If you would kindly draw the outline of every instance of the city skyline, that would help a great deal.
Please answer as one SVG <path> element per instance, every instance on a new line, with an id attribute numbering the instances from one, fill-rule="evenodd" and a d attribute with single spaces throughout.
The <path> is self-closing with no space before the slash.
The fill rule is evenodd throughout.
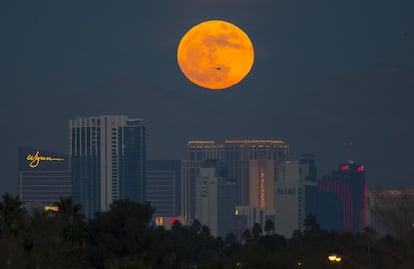
<path id="1" fill-rule="evenodd" d="M 19 197 L 29 212 L 36 208 L 53 205 L 62 198 L 72 196 L 75 203 L 79 203 L 86 217 L 91 218 L 95 211 L 107 211 L 115 200 L 126 198 L 150 203 L 155 210 L 154 217 L 169 218 L 185 218 L 187 223 L 195 218 L 210 227 L 213 235 L 239 231 L 257 221 L 263 226 L 267 217 L 275 221 L 275 231 L 289 238 L 295 229 L 303 230 L 303 220 L 310 214 L 314 215 L 323 228 L 356 232 L 366 225 L 366 198 L 367 188 L 363 165 L 350 162 L 338 165 L 338 172 L 317 177 L 314 156 L 309 154 L 287 156 L 288 145 L 279 140 L 226 140 L 224 144 L 217 144 L 212 141 L 188 141 L 188 159 L 171 161 L 163 160 L 146 161 L 145 181 L 134 175 L 134 181 L 145 184 L 145 195 L 140 195 L 138 190 L 129 183 L 129 194 L 123 194 L 122 187 L 127 182 L 131 161 L 140 169 L 140 153 L 134 150 L 133 156 L 125 153 L 131 152 L 131 141 L 140 141 L 138 148 L 146 149 L 141 146 L 143 129 L 141 120 L 133 119 L 122 116 L 105 116 L 79 118 L 70 122 L 72 137 L 72 147 L 71 158 L 63 154 L 47 152 L 39 149 L 20 149 L 19 160 Z M 180 205 L 185 210 L 190 207 L 194 199 L 194 213 L 179 211 Z M 247 197 L 237 195 L 237 189 L 242 190 L 248 188 L 249 192 Z M 329 217 L 333 212 L 340 213 L 332 221 Z M 326 191 L 331 193 L 329 203 L 324 196 Z M 235 220 L 222 220 L 237 215 L 237 226 Z M 193 199 L 181 199 L 180 188 L 185 196 Z M 329 204 L 331 209 L 320 210 Z M 260 211 L 261 218 L 254 217 Z M 69 167 L 72 159 L 72 174 Z M 191 186 L 196 188 L 191 194 Z M 88 193 L 86 200 L 83 194 Z M 87 184 L 81 182 L 86 180 Z"/>
<path id="2" fill-rule="evenodd" d="M 336 2 L 321 0 L 304 3 L 293 1 L 244 1 L 224 0 L 200 1 L 179 0 L 143 3 L 137 2 L 88 1 L 64 3 L 49 1 L 38 3 L 5 2 L 0 4 L 0 28 L 3 34 L 0 46 L 0 111 L 3 130 L 0 134 L 2 171 L 0 175 L 0 190 L 17 193 L 17 160 L 19 147 L 35 147 L 54 152 L 68 152 L 68 120 L 81 116 L 109 114 L 126 115 L 145 119 L 148 132 L 148 159 L 183 159 L 187 140 L 206 139 L 221 141 L 231 138 L 262 139 L 276 138 L 288 142 L 293 153 L 312 153 L 316 155 L 318 174 L 328 174 L 337 163 L 352 159 L 365 163 L 369 186 L 390 188 L 413 187 L 410 168 L 413 161 L 414 127 L 410 124 L 414 109 L 411 105 L 414 93 L 414 31 L 413 2 L 404 0 L 397 3 L 379 0 Z M 194 25 L 210 19 L 221 19 L 236 24 L 249 35 L 255 50 L 255 62 L 250 72 L 242 82 L 229 89 L 219 92 L 212 92 L 195 86 L 184 77 L 177 64 L 176 53 L 179 40 Z"/>
<path id="3" fill-rule="evenodd" d="M 323 229 L 331 229 L 348 232 L 359 232 L 367 225 L 374 225 L 367 222 L 369 204 L 367 200 L 368 189 L 363 164 L 350 161 L 339 164 L 331 174 L 318 175 L 313 154 L 288 154 L 289 145 L 280 140 L 249 140 L 241 139 L 225 140 L 223 145 L 210 141 L 188 141 L 187 157 L 182 160 L 145 160 L 145 129 L 141 119 L 133 119 L 126 116 L 101 115 L 96 117 L 85 117 L 70 121 L 71 139 L 71 155 L 49 152 L 35 148 L 19 148 L 19 197 L 30 213 L 35 208 L 51 207 L 62 198 L 71 196 L 74 202 L 79 204 L 86 217 L 90 218 L 98 211 L 107 211 L 116 200 L 127 198 L 141 202 L 149 202 L 155 211 L 154 216 L 158 224 L 158 217 L 165 218 L 182 218 L 185 223 L 198 219 L 201 223 L 209 226 L 213 235 L 224 235 L 230 231 L 237 233 L 240 240 L 240 230 L 250 228 L 256 222 L 263 226 L 267 219 L 274 221 L 276 232 L 288 238 L 296 230 L 304 231 L 304 218 L 310 215 L 314 216 Z M 243 189 L 248 189 L 247 197 L 243 195 Z M 127 194 L 124 185 L 129 185 Z M 140 166 L 142 160 L 145 164 Z"/>

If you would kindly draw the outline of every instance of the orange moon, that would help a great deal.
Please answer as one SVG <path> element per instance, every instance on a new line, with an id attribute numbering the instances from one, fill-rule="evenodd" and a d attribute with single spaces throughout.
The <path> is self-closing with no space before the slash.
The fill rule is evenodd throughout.
<path id="1" fill-rule="evenodd" d="M 247 34 L 235 25 L 226 21 L 218 20 L 209 20 L 201 23 L 193 27 L 183 36 L 178 45 L 177 56 L 178 65 L 183 73 L 190 81 L 199 86 L 213 90 L 222 90 L 230 87 L 238 83 L 248 74 L 252 67 L 254 60 L 254 51 L 252 43 Z"/>

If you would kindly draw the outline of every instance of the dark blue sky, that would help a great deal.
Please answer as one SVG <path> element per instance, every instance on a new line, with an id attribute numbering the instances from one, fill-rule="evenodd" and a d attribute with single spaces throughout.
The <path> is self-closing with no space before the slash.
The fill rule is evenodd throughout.
<path id="1" fill-rule="evenodd" d="M 68 152 L 68 120 L 76 117 L 106 114 L 123 114 L 144 119 L 148 128 L 148 156 L 153 159 L 181 159 L 187 139 L 261 138 L 280 139 L 290 143 L 292 152 L 311 152 L 316 154 L 319 174 L 324 174 L 335 168 L 336 164 L 351 158 L 365 163 L 370 187 L 389 187 L 414 186 L 411 166 L 414 161 L 413 91 L 414 87 L 414 1 L 355 0 L 341 1 L 321 0 L 305 1 L 283 0 L 248 0 L 82 1 L 1 1 L 0 6 L 0 105 L 1 118 L 0 192 L 9 191 L 17 193 L 17 150 L 20 145 L 53 151 Z M 237 25 L 248 33 L 255 47 L 255 62 L 250 74 L 239 85 L 221 92 L 212 92 L 193 85 L 181 74 L 176 61 L 176 49 L 181 36 L 195 24 L 210 19 L 225 19 Z M 352 141 L 352 151 L 348 146 Z"/>

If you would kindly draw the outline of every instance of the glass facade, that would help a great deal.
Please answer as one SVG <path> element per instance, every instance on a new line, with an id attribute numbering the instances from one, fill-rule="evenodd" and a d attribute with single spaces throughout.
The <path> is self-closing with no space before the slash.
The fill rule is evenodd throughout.
<path id="1" fill-rule="evenodd" d="M 154 216 L 166 217 L 169 216 L 177 216 L 181 215 L 181 202 L 181 160 L 148 160 L 147 163 L 146 190 L 146 198 L 155 209 Z"/>
<path id="2" fill-rule="evenodd" d="M 348 232 L 360 232 L 366 225 L 366 210 L 367 188 L 367 183 L 363 165 L 351 161 L 346 164 L 342 164 L 338 166 L 338 170 L 333 172 L 331 175 L 325 176 L 319 182 L 319 199 L 320 203 L 318 220 L 322 228 Z"/>
<path id="3" fill-rule="evenodd" d="M 129 118 L 125 116 L 101 116 L 97 117 L 87 117 L 70 120 L 70 147 L 73 182 L 72 188 L 74 202 L 81 204 L 83 213 L 88 217 L 92 217 L 97 211 L 106 211 L 114 200 L 125 198 L 140 202 L 145 201 L 145 162 L 146 158 L 145 135 L 145 128 L 141 120 Z"/>

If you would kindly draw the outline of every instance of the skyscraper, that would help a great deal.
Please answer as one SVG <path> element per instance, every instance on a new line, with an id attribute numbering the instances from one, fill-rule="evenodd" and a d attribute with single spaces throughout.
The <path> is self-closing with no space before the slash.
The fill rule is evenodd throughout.
<path id="1" fill-rule="evenodd" d="M 229 178 L 235 179 L 237 187 L 237 204 L 247 206 L 260 207 L 271 210 L 274 209 L 274 183 L 277 179 L 278 175 L 278 165 L 287 158 L 288 152 L 288 146 L 285 142 L 277 140 L 256 140 L 234 139 L 227 139 L 224 144 L 217 144 L 212 141 L 189 141 L 187 144 L 187 157 L 183 161 L 183 213 L 186 218 L 194 218 L 195 200 L 194 201 L 195 181 L 199 175 L 202 162 L 209 159 L 214 159 L 223 161 L 228 169 L 228 174 Z"/>
<path id="2" fill-rule="evenodd" d="M 224 236 L 230 232 L 235 232 L 235 219 L 234 211 L 236 204 L 236 182 L 227 178 L 227 169 L 224 163 L 216 160 L 207 160 L 209 161 L 204 161 L 200 170 L 200 175 L 196 180 L 196 206 L 195 217 L 199 220 L 201 224 L 206 225 L 210 228 L 211 234 L 215 236 Z"/>
<path id="3" fill-rule="evenodd" d="M 289 238 L 295 230 L 303 231 L 304 227 L 304 221 L 307 216 L 311 214 L 317 217 L 318 201 L 318 186 L 316 180 L 316 169 L 314 156 L 310 154 L 302 154 L 288 161 L 286 161 L 280 165 L 279 174 L 279 179 L 276 183 L 276 211 L 275 232 Z"/>
<path id="4" fill-rule="evenodd" d="M 201 164 L 206 160 L 213 159 L 219 160 L 223 159 L 223 145 L 217 144 L 213 141 L 187 141 L 187 152 L 186 156 L 182 161 L 182 186 L 181 190 L 182 200 L 182 215 L 187 219 L 193 219 L 195 216 L 196 201 L 195 196 L 196 178 L 199 177 L 200 173 Z"/>
<path id="5" fill-rule="evenodd" d="M 278 179 L 279 164 L 288 159 L 289 148 L 288 144 L 280 140 L 235 139 L 225 139 L 224 150 L 225 154 L 224 158 L 229 168 L 229 176 L 236 179 L 238 184 L 238 205 L 245 206 L 258 207 L 269 210 L 274 210 L 274 184 Z"/>
<path id="6" fill-rule="evenodd" d="M 181 214 L 181 160 L 147 160 L 146 193 L 146 200 L 151 203 L 151 206 L 155 208 L 154 217 L 175 217 Z"/>
<path id="7" fill-rule="evenodd" d="M 375 190 L 369 190 L 367 200 L 367 226 L 373 228 L 378 235 L 383 236 L 389 234 L 396 237 L 405 236 L 407 231 L 411 231 L 414 227 L 414 189 L 385 190 L 383 189 L 377 189 Z"/>
<path id="8" fill-rule="evenodd" d="M 68 155 L 31 148 L 26 148 L 20 147 L 18 154 L 18 169 L 19 173 L 18 178 L 18 192 L 20 200 L 22 201 L 25 208 L 30 211 L 36 208 L 42 208 L 46 206 L 52 205 L 62 197 L 67 197 L 71 196 L 72 189 L 71 182 L 72 182 Z"/>
<path id="9" fill-rule="evenodd" d="M 339 165 L 337 171 L 333 171 L 331 175 L 323 176 L 319 183 L 319 207 L 317 220 L 323 229 L 328 229 L 347 232 L 360 232 L 366 225 L 366 217 L 367 183 L 363 165 L 352 161 L 347 162 L 349 163 Z"/>
<path id="10" fill-rule="evenodd" d="M 145 128 L 141 119 L 131 119 L 126 116 L 117 116 L 105 115 L 97 117 L 82 117 L 69 121 L 70 135 L 70 152 L 73 182 L 72 187 L 73 202 L 81 204 L 83 212 L 87 217 L 92 217 L 96 211 L 106 211 L 114 200 L 125 198 L 140 202 L 145 200 L 145 170 L 146 155 Z"/>

